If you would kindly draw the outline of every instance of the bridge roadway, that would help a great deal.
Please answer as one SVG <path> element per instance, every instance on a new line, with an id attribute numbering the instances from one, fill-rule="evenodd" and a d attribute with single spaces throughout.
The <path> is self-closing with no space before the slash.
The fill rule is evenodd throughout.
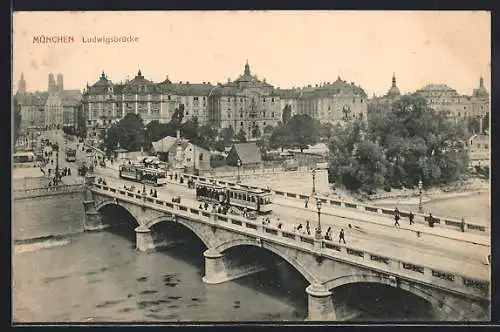
<path id="1" fill-rule="evenodd" d="M 321 221 L 323 232 L 330 226 L 333 231 L 333 238 L 335 242 L 341 227 L 345 232 L 347 244 L 372 252 L 440 270 L 463 275 L 480 280 L 489 280 L 489 267 L 483 263 L 484 258 L 490 251 L 489 246 L 477 244 L 457 238 L 428 235 L 417 237 L 413 231 L 391 227 L 381 226 L 376 223 L 369 223 L 322 214 Z M 272 222 L 276 223 L 278 219 L 282 222 L 284 230 L 293 231 L 294 227 L 301 223 L 305 226 L 305 220 L 309 220 L 312 234 L 317 224 L 317 212 L 310 209 L 273 204 Z M 198 208 L 200 203 L 196 200 L 194 190 L 188 189 L 185 185 L 170 183 L 163 187 L 156 187 L 159 199 L 170 201 L 173 196 L 181 196 L 181 205 Z M 119 179 L 116 171 L 112 169 L 96 168 L 96 175 L 105 178 L 109 186 L 123 189 L 125 184 L 130 187 L 133 183 L 138 191 L 143 189 L 140 183 Z M 450 229 L 448 232 L 462 233 Z M 148 194 L 151 187 L 147 186 Z M 352 228 L 347 227 L 350 223 Z"/>

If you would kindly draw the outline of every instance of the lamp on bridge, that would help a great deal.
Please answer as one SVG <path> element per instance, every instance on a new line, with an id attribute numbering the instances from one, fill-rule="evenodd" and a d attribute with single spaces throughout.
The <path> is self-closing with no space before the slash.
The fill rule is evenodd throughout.
<path id="1" fill-rule="evenodd" d="M 316 192 L 315 183 L 316 169 L 313 169 L 312 172 L 312 179 L 313 181 L 312 192 L 313 196 Z"/>
<path id="2" fill-rule="evenodd" d="M 241 161 L 238 157 L 237 164 L 237 168 L 238 166 L 237 172 L 238 170 L 237 177 L 237 183 L 240 183 L 241 182 L 240 175 Z"/>
<path id="3" fill-rule="evenodd" d="M 143 129 L 144 131 L 143 144 L 141 146 L 141 156 L 144 156 L 144 147 L 146 144 L 146 140 L 147 128 L 145 125 Z"/>
<path id="4" fill-rule="evenodd" d="M 419 194 L 419 204 L 418 208 L 419 212 L 421 212 L 423 211 L 422 200 L 422 194 L 423 184 L 422 180 L 419 180 L 418 184 Z"/>
<path id="5" fill-rule="evenodd" d="M 318 240 L 322 238 L 322 233 L 320 220 L 322 203 L 320 199 L 317 199 L 316 202 L 316 204 L 318 212 L 318 225 L 316 229 L 315 236 Z"/>

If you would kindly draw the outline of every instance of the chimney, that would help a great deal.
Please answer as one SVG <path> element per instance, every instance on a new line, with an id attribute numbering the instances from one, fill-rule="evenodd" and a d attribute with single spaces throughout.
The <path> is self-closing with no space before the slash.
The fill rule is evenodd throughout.
<path id="1" fill-rule="evenodd" d="M 57 76 L 57 91 L 60 92 L 64 91 L 63 80 L 63 75 L 59 73 Z"/>
<path id="2" fill-rule="evenodd" d="M 180 131 L 178 128 L 176 132 L 176 137 L 179 142 L 180 139 Z"/>

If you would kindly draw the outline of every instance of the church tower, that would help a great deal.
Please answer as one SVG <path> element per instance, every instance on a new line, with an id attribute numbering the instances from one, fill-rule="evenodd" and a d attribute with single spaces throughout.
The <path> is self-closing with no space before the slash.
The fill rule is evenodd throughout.
<path id="1" fill-rule="evenodd" d="M 63 76 L 60 72 L 58 75 L 57 73 L 57 92 L 61 92 L 64 91 L 63 80 Z"/>
<path id="2" fill-rule="evenodd" d="M 18 84 L 18 89 L 17 93 L 20 94 L 25 94 L 27 89 L 26 84 L 26 82 L 24 78 L 24 74 L 22 73 L 21 72 L 21 77 Z"/>
<path id="3" fill-rule="evenodd" d="M 57 92 L 57 88 L 55 78 L 54 80 L 54 76 L 51 72 L 48 76 L 48 91 L 49 93 L 53 93 Z"/>

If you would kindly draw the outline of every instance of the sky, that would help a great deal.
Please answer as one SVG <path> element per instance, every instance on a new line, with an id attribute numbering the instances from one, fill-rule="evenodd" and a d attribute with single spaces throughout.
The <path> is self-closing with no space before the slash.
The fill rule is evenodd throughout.
<path id="1" fill-rule="evenodd" d="M 397 76 L 397 84 L 402 93 L 412 92 L 430 83 L 446 84 L 462 94 L 470 94 L 479 84 L 479 77 L 483 75 L 486 89 L 490 90 L 491 33 L 490 12 L 471 11 L 260 11 L 210 12 L 205 11 L 150 12 L 16 12 L 13 16 L 13 91 L 17 91 L 18 78 L 24 73 L 28 91 L 47 91 L 48 73 L 63 73 L 65 89 L 82 89 L 98 80 L 103 70 L 114 83 L 133 78 L 139 69 L 146 78 L 160 83 L 168 76 L 171 81 L 225 83 L 229 79 L 234 80 L 242 73 L 247 59 L 253 73 L 276 87 L 285 88 L 297 87 L 335 81 L 338 77 L 361 86 L 369 96 L 385 94 L 390 87 L 393 73 Z M 97 36 L 130 36 L 139 39 L 135 42 L 117 43 L 83 43 L 81 39 Z M 73 36 L 73 43 L 37 43 L 32 40 L 39 35 L 48 36 Z"/>

